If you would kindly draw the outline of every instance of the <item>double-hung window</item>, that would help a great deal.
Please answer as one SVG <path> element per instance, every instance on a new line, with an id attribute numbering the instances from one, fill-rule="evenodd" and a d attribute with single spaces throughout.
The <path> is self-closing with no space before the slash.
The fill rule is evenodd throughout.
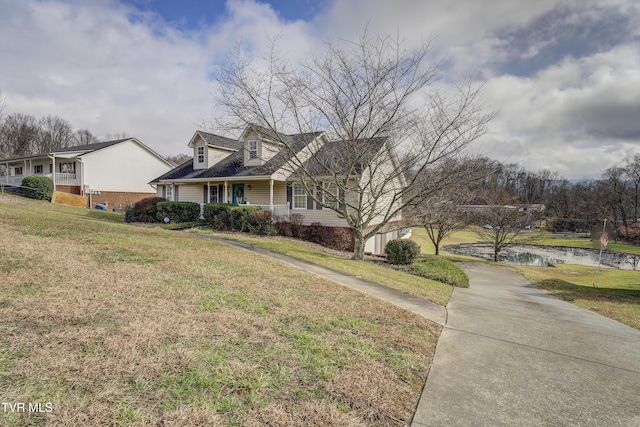
<path id="1" fill-rule="evenodd" d="M 167 185 L 166 187 L 165 185 L 166 191 L 166 199 L 169 201 L 173 201 L 173 188 L 171 185 Z"/>
<path id="2" fill-rule="evenodd" d="M 258 157 L 258 142 L 256 141 L 248 141 L 247 145 L 247 149 L 249 154 L 249 158 L 250 160 L 259 158 Z"/>
<path id="3" fill-rule="evenodd" d="M 43 174 L 43 165 L 35 165 L 34 168 L 34 173 L 39 175 Z"/>
<path id="4" fill-rule="evenodd" d="M 302 183 L 293 183 L 293 209 L 307 209 L 307 194 L 304 187 Z"/>
<path id="5" fill-rule="evenodd" d="M 198 146 L 197 149 L 197 163 L 199 163 L 201 164 L 205 162 L 205 151 L 204 153 L 205 147 L 203 146 Z"/>

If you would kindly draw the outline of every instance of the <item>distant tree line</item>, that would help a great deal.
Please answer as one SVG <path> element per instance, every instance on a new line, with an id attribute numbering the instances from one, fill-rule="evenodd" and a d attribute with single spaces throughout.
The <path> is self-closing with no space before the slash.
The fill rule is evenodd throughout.
<path id="1" fill-rule="evenodd" d="M 434 231 L 457 229 L 474 220 L 468 212 L 455 213 L 451 206 L 468 205 L 522 205 L 545 204 L 544 215 L 547 219 L 547 227 L 550 231 L 563 232 L 590 232 L 602 226 L 604 218 L 615 227 L 615 238 L 640 243 L 640 229 L 638 225 L 640 212 L 640 154 L 619 165 L 604 171 L 599 179 L 579 180 L 568 180 L 549 170 L 530 172 L 516 164 L 506 164 L 484 157 L 462 160 L 464 166 L 459 166 L 465 179 L 451 182 L 433 199 L 410 212 L 423 222 L 429 234 L 437 235 Z M 431 179 L 437 179 L 439 171 L 429 171 Z"/>
<path id="2" fill-rule="evenodd" d="M 89 130 L 83 129 L 74 131 L 70 123 L 66 120 L 57 116 L 46 116 L 39 119 L 31 115 L 20 113 L 13 113 L 0 118 L 0 158 L 8 158 L 47 153 L 57 149 L 100 142 Z"/>

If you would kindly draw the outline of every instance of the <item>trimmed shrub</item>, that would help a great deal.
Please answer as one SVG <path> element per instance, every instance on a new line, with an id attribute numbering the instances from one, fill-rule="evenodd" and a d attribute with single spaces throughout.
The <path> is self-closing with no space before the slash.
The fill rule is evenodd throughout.
<path id="1" fill-rule="evenodd" d="M 236 205 L 230 209 L 229 215 L 230 225 L 231 230 L 236 231 L 241 231 L 243 232 L 251 230 L 250 219 L 251 213 L 261 210 L 260 206 L 238 206 Z"/>
<path id="2" fill-rule="evenodd" d="M 54 189 L 54 187 L 52 179 L 44 176 L 28 176 L 23 179 L 21 184 L 24 196 L 34 199 L 43 200 L 51 200 Z"/>
<path id="3" fill-rule="evenodd" d="M 271 235 L 275 234 L 275 229 L 273 223 L 273 219 L 272 212 L 268 210 L 259 210 L 250 213 L 249 219 L 249 223 L 253 232 L 257 234 L 262 234 Z"/>
<path id="4" fill-rule="evenodd" d="M 209 203 L 204 205 L 203 212 L 203 216 L 206 223 L 213 228 L 219 230 L 225 230 L 230 228 L 230 209 L 236 205 L 225 203 Z"/>
<path id="5" fill-rule="evenodd" d="M 411 270 L 414 274 L 433 280 L 454 286 L 465 288 L 469 287 L 469 279 L 462 269 L 452 262 L 439 256 L 428 256 L 417 261 L 411 266 Z"/>
<path id="6" fill-rule="evenodd" d="M 157 207 L 158 203 L 166 201 L 166 199 L 159 197 L 150 197 L 141 200 L 134 204 L 134 206 L 127 211 L 125 215 L 125 220 L 128 222 L 141 222 L 154 223 L 159 222 L 157 215 Z"/>
<path id="7" fill-rule="evenodd" d="M 414 241 L 407 239 L 395 239 L 388 242 L 385 247 L 385 254 L 387 255 L 387 259 L 391 264 L 400 265 L 404 265 L 411 264 L 420 253 L 420 246 Z"/>
<path id="8" fill-rule="evenodd" d="M 165 217 L 176 223 L 180 223 L 196 221 L 200 218 L 200 204 L 193 202 L 182 201 L 182 202 L 168 202 L 159 202 L 157 205 L 157 212 L 156 216 L 159 221 L 163 221 Z"/>

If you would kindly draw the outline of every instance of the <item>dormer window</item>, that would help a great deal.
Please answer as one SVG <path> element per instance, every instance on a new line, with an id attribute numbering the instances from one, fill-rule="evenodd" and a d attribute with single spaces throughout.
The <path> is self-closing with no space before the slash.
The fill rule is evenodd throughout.
<path id="1" fill-rule="evenodd" d="M 203 146 L 198 146 L 197 149 L 197 162 L 201 164 L 205 162 L 205 147 Z"/>
<path id="2" fill-rule="evenodd" d="M 249 154 L 249 160 L 257 159 L 258 157 L 258 142 L 254 140 L 252 141 L 248 141 L 247 146 L 247 150 Z"/>

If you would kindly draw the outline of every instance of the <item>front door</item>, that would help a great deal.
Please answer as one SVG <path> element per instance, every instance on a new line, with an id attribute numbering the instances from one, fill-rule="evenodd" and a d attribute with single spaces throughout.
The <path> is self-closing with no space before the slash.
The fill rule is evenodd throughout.
<path id="1" fill-rule="evenodd" d="M 244 184 L 233 184 L 232 191 L 232 196 L 233 194 L 232 200 L 233 204 L 245 204 Z"/>

